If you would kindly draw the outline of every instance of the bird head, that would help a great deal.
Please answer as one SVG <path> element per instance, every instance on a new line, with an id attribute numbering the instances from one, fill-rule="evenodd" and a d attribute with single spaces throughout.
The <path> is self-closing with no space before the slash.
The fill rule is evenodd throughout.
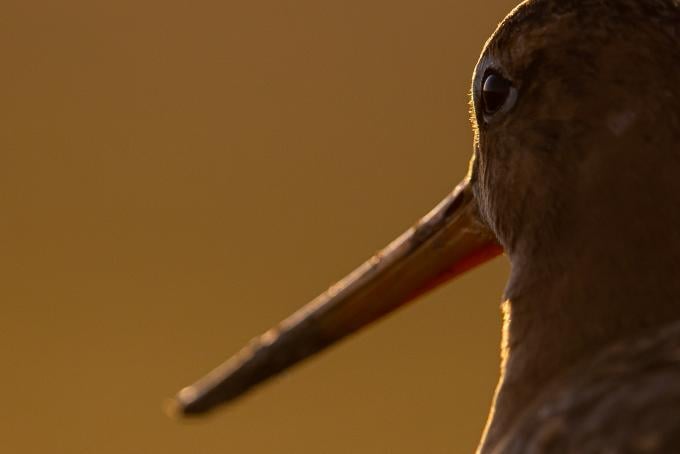
<path id="1" fill-rule="evenodd" d="M 407 303 L 428 290 L 499 254 L 505 248 L 513 263 L 527 257 L 556 256 L 562 251 L 581 253 L 583 241 L 590 240 L 591 253 L 625 250 L 625 242 L 650 233 L 646 220 L 680 211 L 664 209 L 680 201 L 680 191 L 671 192 L 680 170 L 678 149 L 680 86 L 676 70 L 680 64 L 677 7 L 672 0 L 528 0 L 513 11 L 487 43 L 474 72 L 471 94 L 472 119 L 475 132 L 474 151 L 469 173 L 448 197 L 399 238 L 307 305 L 253 341 L 225 363 L 178 394 L 173 407 L 182 414 L 198 414 L 238 397 L 255 385 L 318 352 Z M 680 219 L 657 228 L 658 244 L 674 234 Z"/>
<path id="2" fill-rule="evenodd" d="M 675 69 L 680 63 L 678 8 L 672 1 L 620 1 L 582 0 L 560 1 L 535 0 L 522 3 L 504 20 L 486 44 L 474 72 L 471 93 L 472 122 L 475 131 L 474 152 L 470 180 L 483 222 L 489 226 L 512 259 L 515 255 L 567 257 L 589 238 L 600 237 L 600 244 L 620 248 L 625 235 L 644 235 L 664 199 L 680 200 L 670 195 L 680 170 L 677 144 L 680 127 L 680 80 Z"/>

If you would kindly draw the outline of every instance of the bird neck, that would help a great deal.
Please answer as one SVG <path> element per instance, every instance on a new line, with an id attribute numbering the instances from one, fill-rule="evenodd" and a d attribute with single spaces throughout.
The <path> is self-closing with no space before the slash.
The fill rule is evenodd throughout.
<path id="1" fill-rule="evenodd" d="M 521 414 L 529 408 L 539 392 L 569 368 L 595 354 L 610 343 L 680 319 L 680 304 L 675 300 L 680 291 L 680 245 L 672 223 L 655 232 L 644 231 L 645 238 L 635 238 L 641 233 L 628 226 L 622 226 L 616 235 L 602 235 L 597 243 L 583 241 L 593 233 L 585 231 L 583 237 L 578 233 L 570 232 L 571 241 L 563 241 L 565 248 L 539 252 L 520 247 L 510 255 L 512 270 L 503 305 L 504 321 L 502 348 L 502 372 L 480 452 L 486 453 L 508 433 Z M 635 243 L 620 243 L 624 236 Z M 631 249 L 621 244 L 634 244 Z"/>

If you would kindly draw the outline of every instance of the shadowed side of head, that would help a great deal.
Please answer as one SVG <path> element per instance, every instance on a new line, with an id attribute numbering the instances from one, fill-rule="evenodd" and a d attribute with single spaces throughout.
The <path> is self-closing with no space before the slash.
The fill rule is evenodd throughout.
<path id="1" fill-rule="evenodd" d="M 500 26 L 483 51 L 473 79 L 473 106 L 479 106 L 482 80 L 489 71 L 497 71 L 509 79 L 517 91 L 517 99 L 511 111 L 488 120 L 477 107 L 473 111 L 476 130 L 473 187 L 483 216 L 510 254 L 519 249 L 557 254 L 556 247 L 574 248 L 569 242 L 580 229 L 613 228 L 622 224 L 635 228 L 630 213 L 635 212 L 646 218 L 674 214 L 651 212 L 666 203 L 669 208 L 680 201 L 675 175 L 680 171 L 680 81 L 676 69 L 680 64 L 680 8 L 671 0 L 574 0 L 562 2 L 535 0 L 523 3 Z"/>

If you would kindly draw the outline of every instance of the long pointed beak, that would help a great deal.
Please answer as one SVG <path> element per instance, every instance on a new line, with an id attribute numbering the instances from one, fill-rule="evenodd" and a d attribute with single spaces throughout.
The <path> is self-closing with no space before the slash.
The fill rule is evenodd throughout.
<path id="1" fill-rule="evenodd" d="M 479 264 L 499 255 L 502 251 L 490 233 L 478 220 L 476 203 L 466 180 L 414 226 L 350 274 L 279 324 L 253 340 L 234 356 L 192 385 L 180 390 L 173 405 L 175 412 L 184 415 L 200 414 L 240 396 L 251 388 L 391 312 L 429 290 Z"/>

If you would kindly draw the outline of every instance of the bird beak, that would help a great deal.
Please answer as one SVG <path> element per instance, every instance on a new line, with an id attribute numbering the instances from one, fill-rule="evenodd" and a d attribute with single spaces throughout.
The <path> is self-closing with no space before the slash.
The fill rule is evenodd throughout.
<path id="1" fill-rule="evenodd" d="M 354 271 L 275 327 L 254 339 L 238 353 L 204 377 L 179 392 L 172 404 L 173 413 L 183 415 L 200 414 L 240 396 L 254 386 L 355 332 L 448 280 L 500 254 L 502 250 L 490 233 L 478 219 L 476 203 L 467 179 L 414 226 Z"/>

